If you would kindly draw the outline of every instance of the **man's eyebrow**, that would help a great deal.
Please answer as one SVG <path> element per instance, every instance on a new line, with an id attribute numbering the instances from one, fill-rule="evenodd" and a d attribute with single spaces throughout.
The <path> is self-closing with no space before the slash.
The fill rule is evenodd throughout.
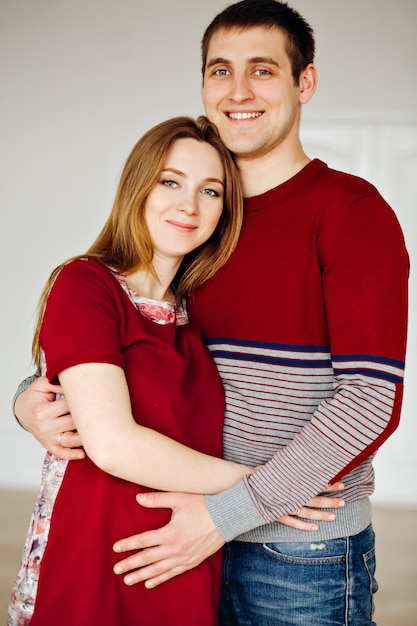
<path id="1" fill-rule="evenodd" d="M 218 64 L 228 64 L 231 62 L 227 59 L 222 57 L 218 57 L 211 59 L 206 63 L 206 68 L 211 67 Z"/>
<path id="2" fill-rule="evenodd" d="M 250 64 L 251 63 L 265 63 L 276 66 L 276 67 L 280 67 L 280 65 L 277 60 L 270 56 L 257 56 L 249 59 Z"/>
<path id="3" fill-rule="evenodd" d="M 256 56 L 248 59 L 248 63 L 254 64 L 259 63 L 264 63 L 278 67 L 281 67 L 277 60 L 270 56 Z M 226 58 L 222 57 L 216 57 L 207 61 L 206 68 L 209 68 L 215 65 L 221 64 L 228 65 L 232 62 Z"/>

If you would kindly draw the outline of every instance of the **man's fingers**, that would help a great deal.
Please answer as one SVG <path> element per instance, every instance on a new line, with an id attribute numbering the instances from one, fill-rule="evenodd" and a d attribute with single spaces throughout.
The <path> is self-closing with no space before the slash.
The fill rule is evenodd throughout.
<path id="1" fill-rule="evenodd" d="M 62 433 L 70 432 L 75 430 L 75 424 L 70 414 L 58 415 L 55 404 L 58 404 L 59 401 L 55 401 L 57 402 L 40 405 L 39 410 L 33 411 L 34 415 L 36 414 L 36 421 L 33 422 L 32 429 L 33 434 L 43 443 L 47 442 L 51 445 L 54 445 L 59 435 Z"/>
<path id="2" fill-rule="evenodd" d="M 63 460 L 80 460 L 86 457 L 84 450 L 81 448 L 65 448 L 60 445 L 56 444 L 48 448 L 49 451 L 57 457 Z"/>
<path id="3" fill-rule="evenodd" d="M 169 562 L 161 561 L 150 566 L 130 572 L 123 579 L 125 584 L 129 586 L 144 582 L 146 588 L 151 589 L 169 580 L 174 577 L 187 571 L 187 568 L 180 566 L 172 566 Z"/>
<path id="4" fill-rule="evenodd" d="M 151 575 L 160 574 L 163 570 L 162 562 L 164 562 L 166 566 L 172 567 L 173 563 L 173 559 L 167 555 L 167 551 L 163 547 L 157 546 L 152 548 L 142 550 L 116 563 L 113 568 L 114 573 L 118 575 L 127 573 L 133 570 L 140 570 L 141 581 L 145 580 L 150 571 L 150 567 L 154 566 L 155 568 L 151 573 Z M 141 574 L 146 568 L 147 572 L 143 575 Z"/>
<path id="5" fill-rule="evenodd" d="M 69 424 L 68 429 L 75 429 L 75 424 L 69 411 L 68 404 L 66 398 L 62 397 L 54 401 L 54 403 L 49 403 L 45 406 L 44 410 L 46 414 L 59 420 L 64 418 Z"/>
<path id="6" fill-rule="evenodd" d="M 49 428 L 53 428 L 53 433 L 49 434 L 45 433 L 47 449 L 53 454 L 59 458 L 66 460 L 79 460 L 85 458 L 85 452 L 82 447 L 82 443 L 77 431 L 67 430 L 73 424 L 71 416 L 61 418 L 57 418 Z"/>
<path id="7" fill-rule="evenodd" d="M 115 564 L 113 570 L 116 575 L 126 574 L 123 580 L 128 586 L 144 582 L 147 588 L 152 588 L 198 565 L 199 561 L 189 560 L 179 562 L 175 556 L 166 558 L 164 555 L 166 551 L 161 547 L 157 547 L 152 549 L 143 551 L 129 557 Z"/>
<path id="8" fill-rule="evenodd" d="M 162 535 L 164 527 L 163 527 L 155 531 L 148 531 L 119 540 L 112 546 L 115 553 L 120 553 L 132 550 L 142 550 L 162 544 Z"/>
<path id="9" fill-rule="evenodd" d="M 78 448 L 82 446 L 81 439 L 77 431 L 74 432 L 70 430 L 62 431 L 56 438 L 57 443 L 62 447 L 67 448 Z"/>
<path id="10" fill-rule="evenodd" d="M 167 571 L 162 574 L 158 575 L 154 577 L 151 577 L 145 581 L 145 588 L 152 589 L 176 576 L 183 573 L 188 570 L 180 567 L 176 567 Z"/>
<path id="11" fill-rule="evenodd" d="M 42 393 L 46 393 L 50 392 L 57 393 L 62 393 L 62 387 L 59 385 L 53 384 L 49 382 L 48 378 L 44 376 L 39 376 L 30 386 Z"/>
<path id="12" fill-rule="evenodd" d="M 142 506 L 149 508 L 164 508 L 173 509 L 180 504 L 181 500 L 183 494 L 172 492 L 148 492 L 137 494 L 136 501 Z"/>

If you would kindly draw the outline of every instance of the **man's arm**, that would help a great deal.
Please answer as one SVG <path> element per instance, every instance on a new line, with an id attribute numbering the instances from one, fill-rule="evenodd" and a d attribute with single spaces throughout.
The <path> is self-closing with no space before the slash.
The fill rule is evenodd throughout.
<path id="1" fill-rule="evenodd" d="M 117 575 L 125 574 L 124 581 L 128 586 L 143 582 L 147 588 L 152 588 L 198 565 L 224 545 L 225 541 L 216 527 L 207 509 L 204 496 L 180 493 L 148 493 L 138 494 L 137 500 L 140 505 L 150 508 L 172 508 L 172 516 L 170 522 L 162 528 L 146 532 L 119 541 L 112 547 L 116 553 L 135 550 L 140 551 L 115 564 L 114 571 Z M 344 506 L 344 500 L 339 497 L 316 496 L 295 514 L 284 516 L 277 521 L 306 532 L 319 529 L 313 520 L 332 521 L 336 518 L 334 512 L 322 510 L 328 508 L 336 509 Z M 341 483 L 336 483 L 327 489 L 326 493 L 341 492 L 345 486 Z"/>
<path id="2" fill-rule="evenodd" d="M 364 497 L 372 492 L 372 485 L 362 477 L 370 468 L 355 469 L 370 458 L 398 426 L 401 407 L 407 326 L 407 294 L 409 262 L 402 233 L 394 213 L 373 188 L 359 181 L 352 200 L 338 211 L 332 202 L 322 217 L 318 244 L 330 355 L 334 376 L 334 392 L 320 403 L 307 424 L 258 471 L 230 490 L 206 498 L 207 506 L 215 524 L 224 538 L 229 540 L 260 525 L 280 518 L 323 489 L 323 485 L 350 475 L 345 499 Z M 347 179 L 350 186 L 355 179 Z"/>
<path id="3" fill-rule="evenodd" d="M 85 455 L 80 438 L 75 429 L 75 425 L 71 416 L 68 411 L 68 406 L 64 397 L 55 400 L 57 394 L 62 394 L 61 386 L 50 384 L 47 378 L 35 375 L 26 379 L 20 383 L 14 398 L 14 414 L 21 426 L 35 437 L 43 447 L 58 457 L 65 460 L 76 460 L 83 459 Z"/>

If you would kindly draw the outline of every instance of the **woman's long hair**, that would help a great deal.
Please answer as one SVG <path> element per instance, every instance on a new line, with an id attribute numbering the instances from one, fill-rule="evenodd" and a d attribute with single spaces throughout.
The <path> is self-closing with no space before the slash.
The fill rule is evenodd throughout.
<path id="1" fill-rule="evenodd" d="M 178 299 L 210 278 L 222 267 L 234 250 L 239 236 L 243 215 L 243 198 L 239 175 L 232 156 L 222 142 L 215 127 L 202 115 L 197 120 L 187 117 L 177 117 L 158 124 L 147 132 L 134 146 L 124 166 L 111 213 L 98 237 L 85 254 L 70 259 L 56 268 L 52 273 L 43 290 L 39 301 L 37 323 L 32 348 L 33 358 L 39 368 L 40 362 L 40 351 L 38 335 L 47 298 L 52 285 L 61 268 L 68 262 L 81 258 L 93 258 L 113 268 L 120 274 L 127 275 L 142 268 L 156 275 L 152 263 L 154 248 L 145 220 L 145 203 L 150 191 L 154 188 L 165 165 L 168 153 L 174 142 L 183 138 L 190 138 L 210 144 L 218 152 L 225 171 L 225 185 L 223 209 L 218 225 L 209 240 L 185 256 L 175 279 L 176 293 Z"/>

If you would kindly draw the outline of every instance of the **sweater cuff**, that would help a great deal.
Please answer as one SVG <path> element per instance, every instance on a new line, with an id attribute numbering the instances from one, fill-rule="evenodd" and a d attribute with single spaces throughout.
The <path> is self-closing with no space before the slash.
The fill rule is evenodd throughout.
<path id="1" fill-rule="evenodd" d="M 13 398 L 12 404 L 12 408 L 14 416 L 16 420 L 22 428 L 24 428 L 20 422 L 15 412 L 15 403 L 20 394 L 24 392 L 41 374 L 37 372 L 37 373 L 24 379 L 19 385 Z"/>
<path id="2" fill-rule="evenodd" d="M 230 541 L 240 535 L 266 523 L 255 506 L 242 480 L 237 485 L 230 489 L 214 495 L 206 495 L 205 498 L 207 509 L 221 535 L 226 541 Z"/>

